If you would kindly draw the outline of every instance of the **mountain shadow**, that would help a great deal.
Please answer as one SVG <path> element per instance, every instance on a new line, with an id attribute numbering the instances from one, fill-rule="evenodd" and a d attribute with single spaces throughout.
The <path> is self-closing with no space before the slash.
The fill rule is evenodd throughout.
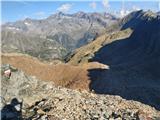
<path id="1" fill-rule="evenodd" d="M 90 70 L 88 75 L 91 81 L 90 84 L 90 89 L 95 91 L 95 93 L 102 94 L 118 95 L 126 99 L 131 100 L 135 100 L 154 107 L 159 110 L 160 110 L 160 73 L 160 28 L 160 19 L 154 18 L 156 19 L 149 19 L 141 21 L 137 26 L 132 34 L 129 38 L 116 41 L 106 45 L 100 49 L 90 61 L 97 61 L 101 63 L 106 64 L 111 68 L 107 70 L 94 69 Z"/>

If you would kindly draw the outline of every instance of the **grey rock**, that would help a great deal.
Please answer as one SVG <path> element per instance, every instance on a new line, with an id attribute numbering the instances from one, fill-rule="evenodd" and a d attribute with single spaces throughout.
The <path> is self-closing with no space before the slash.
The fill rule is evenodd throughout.
<path id="1" fill-rule="evenodd" d="M 53 83 L 39 80 L 33 77 L 25 75 L 23 72 L 18 70 L 18 71 L 13 72 L 11 76 L 10 81 L 6 82 L 2 78 L 2 96 L 8 103 L 6 108 L 6 105 L 1 109 L 3 117 L 14 117 L 16 114 L 19 118 L 21 117 L 24 119 L 32 119 L 49 120 L 51 119 L 60 120 L 64 119 L 69 120 L 80 120 L 89 119 L 98 120 L 102 119 L 103 120 L 114 119 L 121 120 L 119 119 L 137 120 L 138 118 L 142 118 L 138 111 L 142 111 L 151 118 L 159 117 L 160 113 L 151 107 L 138 102 L 125 100 L 118 96 L 104 95 L 93 95 L 93 93 L 86 92 L 82 92 L 61 87 L 56 87 Z M 24 94 L 18 94 L 22 89 L 26 88 L 28 93 L 33 93 L 28 95 Z M 50 85 L 52 89 L 44 89 L 44 85 Z M 9 108 L 12 106 L 17 108 L 13 111 Z M 13 98 L 17 98 L 17 102 L 13 102 Z M 27 89 L 26 87 L 28 84 L 29 86 Z M 5 93 L 3 90 L 6 90 Z M 121 100 L 121 105 L 120 103 Z"/>

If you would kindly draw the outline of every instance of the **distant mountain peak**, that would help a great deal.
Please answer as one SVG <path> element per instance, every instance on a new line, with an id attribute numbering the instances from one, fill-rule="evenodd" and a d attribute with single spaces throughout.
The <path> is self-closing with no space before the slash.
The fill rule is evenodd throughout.
<path id="1" fill-rule="evenodd" d="M 61 12 L 56 13 L 56 15 L 65 15 L 65 13 L 60 11 Z"/>
<path id="2" fill-rule="evenodd" d="M 75 17 L 82 18 L 87 18 L 89 15 L 86 13 L 82 11 L 80 11 L 72 15 Z"/>
<path id="3" fill-rule="evenodd" d="M 65 16 L 69 15 L 63 12 L 60 11 L 56 13 L 49 16 L 47 19 L 51 19 L 58 18 L 64 16 Z"/>
<path id="4" fill-rule="evenodd" d="M 33 20 L 30 18 L 25 18 L 24 21 L 27 22 L 31 22 Z"/>

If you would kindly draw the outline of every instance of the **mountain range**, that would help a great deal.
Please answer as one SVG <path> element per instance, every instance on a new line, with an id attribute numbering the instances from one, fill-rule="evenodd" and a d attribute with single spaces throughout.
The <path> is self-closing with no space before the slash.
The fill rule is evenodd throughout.
<path id="1" fill-rule="evenodd" d="M 25 53 L 35 57 L 41 58 L 43 60 L 48 60 L 59 59 L 63 60 L 64 57 L 75 49 L 92 41 L 100 34 L 106 29 L 106 27 L 111 25 L 118 20 L 117 18 L 110 14 L 104 13 L 90 13 L 78 12 L 74 14 L 67 14 L 60 12 L 57 13 L 52 15 L 45 19 L 41 20 L 35 20 L 27 18 L 27 19 L 11 23 L 7 23 L 3 25 L 2 26 L 2 52 L 16 52 Z"/>

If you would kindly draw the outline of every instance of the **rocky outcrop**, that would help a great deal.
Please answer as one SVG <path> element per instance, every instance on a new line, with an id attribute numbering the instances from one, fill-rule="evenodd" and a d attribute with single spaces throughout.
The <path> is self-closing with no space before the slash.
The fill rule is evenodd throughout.
<path id="1" fill-rule="evenodd" d="M 97 95 L 93 93 L 89 93 L 85 91 L 78 91 L 60 87 L 55 87 L 53 83 L 46 82 L 39 80 L 34 77 L 29 76 L 25 75 L 22 71 L 16 70 L 11 72 L 13 73 L 9 79 L 4 79 L 4 76 L 2 76 L 2 94 L 1 99 L 3 104 L 1 104 L 2 120 L 6 119 L 10 119 L 15 120 L 20 119 L 31 120 L 29 119 L 42 120 L 60 120 L 62 119 L 71 120 L 98 119 L 96 120 L 103 119 L 109 120 L 114 119 L 120 120 L 123 119 L 131 119 L 138 120 L 149 119 L 158 120 L 160 116 L 160 113 L 151 107 L 138 102 L 132 101 L 128 101 L 118 96 L 104 95 Z"/>

